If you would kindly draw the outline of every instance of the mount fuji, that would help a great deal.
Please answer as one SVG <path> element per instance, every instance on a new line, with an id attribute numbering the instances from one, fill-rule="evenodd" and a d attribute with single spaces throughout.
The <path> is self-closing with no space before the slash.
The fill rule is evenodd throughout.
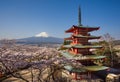
<path id="1" fill-rule="evenodd" d="M 55 44 L 59 44 L 63 43 L 63 39 L 61 38 L 53 37 L 49 36 L 46 32 L 42 32 L 32 37 L 23 38 L 21 39 L 17 39 L 17 43 L 31 44 L 37 44 L 48 43 Z"/>

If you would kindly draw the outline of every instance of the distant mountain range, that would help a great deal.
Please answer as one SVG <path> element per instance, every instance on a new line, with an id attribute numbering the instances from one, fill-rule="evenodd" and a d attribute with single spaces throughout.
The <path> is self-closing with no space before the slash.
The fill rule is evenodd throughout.
<path id="1" fill-rule="evenodd" d="M 55 44 L 59 44 L 63 43 L 63 39 L 62 38 L 50 37 L 29 37 L 27 38 L 17 39 L 16 41 L 17 43 L 30 44 L 37 44 L 48 43 Z"/>
<path id="2" fill-rule="evenodd" d="M 42 37 L 44 36 L 40 37 L 42 36 L 38 37 L 34 36 L 33 37 L 23 38 L 19 39 L 15 39 L 15 42 L 21 44 L 61 44 L 65 41 L 64 40 L 63 38 L 52 37 L 48 36 L 50 37 Z M 115 44 L 116 45 L 120 45 L 120 40 L 116 40 L 112 42 Z M 3 40 L 0 40 L 0 44 L 1 42 Z"/>

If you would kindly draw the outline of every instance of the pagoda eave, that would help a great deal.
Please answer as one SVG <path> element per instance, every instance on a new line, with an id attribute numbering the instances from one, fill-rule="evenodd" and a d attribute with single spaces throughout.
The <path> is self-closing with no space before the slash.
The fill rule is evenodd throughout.
<path id="1" fill-rule="evenodd" d="M 63 67 L 65 68 L 65 69 L 71 72 L 75 72 L 80 73 L 87 72 L 85 69 L 81 68 L 75 68 L 69 65 Z"/>
<path id="2" fill-rule="evenodd" d="M 80 45 L 63 45 L 64 48 L 79 48 L 83 49 L 88 48 L 97 49 L 98 47 L 98 49 L 103 47 L 101 46 L 97 46 L 85 45 L 86 46 Z"/>
<path id="3" fill-rule="evenodd" d="M 84 46 L 80 46 L 76 45 L 71 47 L 76 48 L 83 48 L 81 49 L 88 48 L 97 49 L 98 47 L 98 49 L 103 47 L 101 46 L 90 46 L 88 45 Z"/>
<path id="4" fill-rule="evenodd" d="M 83 67 L 83 68 L 89 71 L 96 71 L 105 70 L 109 69 L 109 67 L 103 66 L 87 66 Z"/>
<path id="5" fill-rule="evenodd" d="M 80 29 L 81 31 L 85 31 L 90 32 L 95 30 L 99 30 L 100 27 L 94 27 L 82 26 L 77 26 L 73 25 L 71 28 L 65 31 L 67 33 L 73 32 L 75 29 Z"/>
<path id="6" fill-rule="evenodd" d="M 106 58 L 106 56 L 102 56 L 94 55 L 91 54 L 91 55 L 82 56 L 82 54 L 76 54 L 79 56 L 75 56 L 75 55 L 68 52 L 61 52 L 61 56 L 62 55 L 67 58 L 70 59 L 81 60 L 79 61 L 88 60 L 94 60 Z"/>
<path id="7" fill-rule="evenodd" d="M 81 65 L 81 68 L 77 68 L 70 66 L 64 66 L 65 69 L 71 72 L 74 72 L 81 73 L 89 71 L 93 72 L 97 71 L 110 69 L 108 68 L 110 67 L 102 66 L 98 66 L 94 65 L 96 66 L 84 66 L 82 67 Z"/>
<path id="8" fill-rule="evenodd" d="M 77 35 L 72 35 L 73 37 L 77 38 L 81 38 L 94 39 L 100 39 L 102 37 L 100 36 L 89 36 Z M 72 38 L 71 37 L 71 39 L 72 39 Z"/>

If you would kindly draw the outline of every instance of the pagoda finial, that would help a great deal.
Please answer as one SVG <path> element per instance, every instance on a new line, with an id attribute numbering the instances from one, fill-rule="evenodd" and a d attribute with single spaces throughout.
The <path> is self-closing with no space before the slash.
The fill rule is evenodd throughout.
<path id="1" fill-rule="evenodd" d="M 78 12 L 78 26 L 82 26 L 81 21 L 81 9 L 79 5 Z"/>

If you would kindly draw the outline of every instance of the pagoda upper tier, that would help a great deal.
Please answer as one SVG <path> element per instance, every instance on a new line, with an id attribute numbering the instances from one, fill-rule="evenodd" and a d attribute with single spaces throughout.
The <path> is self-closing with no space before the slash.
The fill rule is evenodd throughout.
<path id="1" fill-rule="evenodd" d="M 77 26 L 73 25 L 71 28 L 65 31 L 67 33 L 74 33 L 76 30 L 76 32 L 80 30 L 81 31 L 85 32 L 89 32 L 97 30 L 99 30 L 100 27 L 95 27 L 83 26 Z"/>
<path id="2" fill-rule="evenodd" d="M 73 40 L 73 38 L 81 38 L 94 39 L 100 39 L 102 37 L 100 36 L 89 36 L 77 35 L 72 35 L 71 37 L 65 38 L 63 39 L 66 40 Z"/>

